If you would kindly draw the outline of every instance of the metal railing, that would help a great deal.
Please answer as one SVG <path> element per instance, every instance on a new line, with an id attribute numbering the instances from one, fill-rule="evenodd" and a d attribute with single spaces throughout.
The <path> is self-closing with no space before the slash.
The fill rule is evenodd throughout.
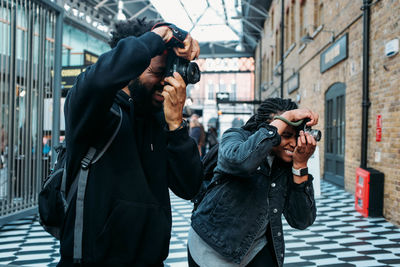
<path id="1" fill-rule="evenodd" d="M 18 0 L 0 0 L 0 152 L 1 156 L 0 167 L 0 225 L 23 214 L 36 212 L 38 194 L 43 179 L 48 175 L 51 162 L 51 139 L 53 134 L 59 135 L 58 131 L 52 131 L 53 119 L 47 114 L 52 114 L 54 90 L 54 75 L 57 69 L 55 63 L 58 40 L 56 40 L 56 27 L 60 12 L 51 7 L 44 1 Z"/>

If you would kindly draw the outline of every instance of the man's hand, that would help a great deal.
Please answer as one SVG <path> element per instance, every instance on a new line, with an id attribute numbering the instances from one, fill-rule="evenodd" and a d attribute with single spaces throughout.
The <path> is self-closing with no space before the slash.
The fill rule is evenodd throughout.
<path id="1" fill-rule="evenodd" d="M 177 56 L 184 58 L 190 61 L 195 59 L 199 57 L 200 52 L 200 48 L 198 43 L 199 42 L 192 38 L 190 34 L 187 34 L 187 35 L 183 42 L 183 48 L 175 47 L 173 49 Z M 171 29 L 166 26 L 162 26 L 160 27 L 155 28 L 151 31 L 157 34 L 162 38 L 165 43 L 169 42 L 173 37 L 173 33 Z"/>
<path id="2" fill-rule="evenodd" d="M 153 29 L 152 32 L 158 34 L 163 40 L 166 43 L 172 38 L 173 34 L 171 29 L 166 26 L 161 26 L 163 27 L 158 27 Z"/>
<path id="3" fill-rule="evenodd" d="M 198 58 L 200 53 L 200 49 L 198 41 L 192 38 L 190 34 L 188 34 L 183 43 L 184 44 L 184 48 L 174 47 L 173 49 L 177 56 L 180 57 L 184 58 L 190 61 Z"/>
<path id="4" fill-rule="evenodd" d="M 167 77 L 163 80 L 168 84 L 164 86 L 162 94 L 164 98 L 164 115 L 170 131 L 177 129 L 181 125 L 183 118 L 183 108 L 185 103 L 186 97 L 186 85 L 183 79 L 179 73 L 175 72 L 173 77 Z"/>

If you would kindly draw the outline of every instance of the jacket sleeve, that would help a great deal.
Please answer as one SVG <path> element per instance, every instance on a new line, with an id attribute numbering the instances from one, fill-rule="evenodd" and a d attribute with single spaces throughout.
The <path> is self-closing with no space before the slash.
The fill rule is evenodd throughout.
<path id="1" fill-rule="evenodd" d="M 178 196 L 184 199 L 189 200 L 193 198 L 199 191 L 203 177 L 202 164 L 197 146 L 194 140 L 189 136 L 187 127 L 183 127 L 182 129 L 171 131 L 167 131 L 167 148 L 168 170 L 168 180 L 170 189 Z"/>
<path id="2" fill-rule="evenodd" d="M 257 167 L 261 165 L 262 161 L 265 160 L 273 147 L 280 144 L 281 139 L 276 127 L 268 125 L 257 130 L 252 136 L 248 131 L 246 131 L 240 128 L 232 128 L 226 131 L 223 136 L 219 147 L 218 162 L 218 170 L 224 173 L 230 174 L 235 176 L 246 177 L 250 175 L 256 171 Z"/>
<path id="3" fill-rule="evenodd" d="M 96 132 L 97 129 L 101 129 L 104 119 L 112 105 L 117 92 L 127 85 L 132 80 L 138 77 L 148 66 L 152 58 L 161 53 L 166 48 L 161 37 L 154 33 L 148 32 L 139 37 L 128 37 L 119 41 L 116 47 L 109 51 L 101 55 L 96 63 L 86 68 L 86 70 L 78 76 L 73 87 L 69 93 L 65 105 L 66 126 L 68 130 L 67 134 L 70 140 L 75 140 L 80 139 L 90 140 Z"/>
<path id="4" fill-rule="evenodd" d="M 289 225 L 294 228 L 302 230 L 313 224 L 315 220 L 316 216 L 316 207 L 315 203 L 313 186 L 312 182 L 313 178 L 309 173 L 308 181 L 301 184 L 297 184 L 293 182 L 293 178 L 291 176 L 288 180 L 288 196 L 286 200 L 284 211 L 284 215 Z"/>

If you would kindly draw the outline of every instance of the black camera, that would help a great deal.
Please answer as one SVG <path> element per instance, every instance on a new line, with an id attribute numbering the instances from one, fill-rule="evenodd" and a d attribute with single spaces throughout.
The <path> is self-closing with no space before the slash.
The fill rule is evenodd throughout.
<path id="1" fill-rule="evenodd" d="M 312 129 L 311 126 L 307 126 L 306 123 L 311 120 L 309 119 L 304 119 L 302 123 L 297 127 L 298 131 L 302 130 L 306 133 L 309 133 L 316 141 L 320 141 L 322 136 L 322 135 L 321 131 L 316 129 Z"/>
<path id="2" fill-rule="evenodd" d="M 167 77 L 172 76 L 174 72 L 178 72 L 182 77 L 186 84 L 193 84 L 197 83 L 200 79 L 201 73 L 199 67 L 195 62 L 191 62 L 183 58 L 177 56 L 173 50 L 169 50 L 168 53 L 166 65 L 166 72 L 165 76 Z"/>

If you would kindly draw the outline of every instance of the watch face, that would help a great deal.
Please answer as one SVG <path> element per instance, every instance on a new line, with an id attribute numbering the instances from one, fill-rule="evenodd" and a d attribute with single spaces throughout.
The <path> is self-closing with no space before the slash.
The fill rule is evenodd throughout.
<path id="1" fill-rule="evenodd" d="M 304 169 L 300 169 L 300 176 L 303 176 L 308 174 L 308 168 L 302 168 Z"/>
<path id="2" fill-rule="evenodd" d="M 303 176 L 308 174 L 308 168 L 296 169 L 292 168 L 292 170 L 293 174 L 299 176 Z"/>

